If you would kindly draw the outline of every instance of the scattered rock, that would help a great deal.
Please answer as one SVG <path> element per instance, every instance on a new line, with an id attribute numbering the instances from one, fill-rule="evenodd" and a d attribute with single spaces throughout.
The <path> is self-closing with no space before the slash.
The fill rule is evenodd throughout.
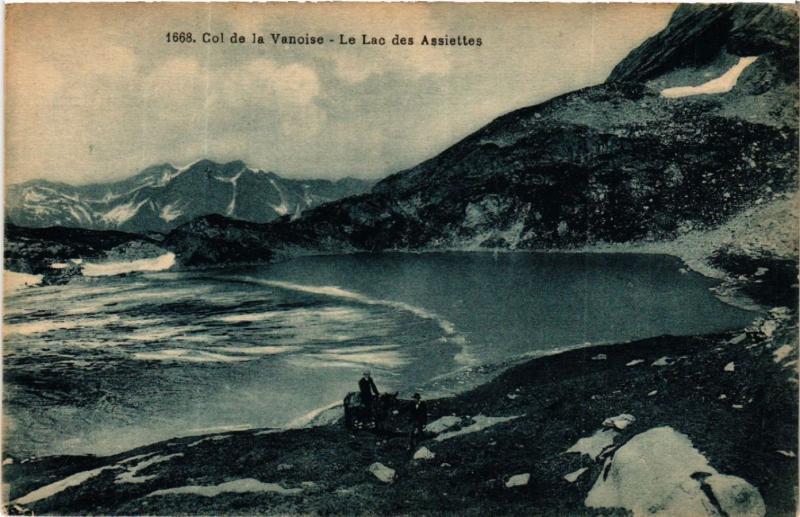
<path id="1" fill-rule="evenodd" d="M 718 398 L 719 400 L 723 400 L 727 399 L 727 395 L 723 394 L 721 394 Z"/>
<path id="2" fill-rule="evenodd" d="M 607 355 L 602 353 L 596 355 L 591 357 L 591 360 L 605 360 L 607 359 Z"/>
<path id="3" fill-rule="evenodd" d="M 644 361 L 643 359 L 636 359 L 626 363 L 626 366 L 634 366 L 645 362 Z"/>
<path id="4" fill-rule="evenodd" d="M 768 338 L 771 338 L 778 327 L 778 325 L 776 321 L 769 319 L 763 322 L 760 327 L 760 330 L 763 335 Z"/>
<path id="5" fill-rule="evenodd" d="M 603 421 L 602 426 L 610 428 L 615 428 L 621 430 L 623 430 L 635 421 L 635 416 L 628 414 L 621 414 L 616 416 L 607 418 Z"/>
<path id="6" fill-rule="evenodd" d="M 527 485 L 530 479 L 530 473 L 522 473 L 524 474 L 519 474 L 511 476 L 505 483 L 506 488 L 511 488 L 519 486 L 523 486 Z"/>
<path id="7" fill-rule="evenodd" d="M 783 345 L 773 352 L 774 362 L 778 363 L 782 362 L 786 358 L 794 351 L 794 347 L 790 345 Z"/>
<path id="8" fill-rule="evenodd" d="M 747 339 L 747 335 L 746 333 L 742 333 L 728 341 L 728 344 L 736 345 L 741 343 Z"/>
<path id="9" fill-rule="evenodd" d="M 423 446 L 414 453 L 413 458 L 415 460 L 429 460 L 435 458 L 435 454 L 427 448 Z"/>
<path id="10" fill-rule="evenodd" d="M 511 400 L 513 400 L 517 398 L 519 396 L 516 394 L 507 394 L 506 397 Z"/>
<path id="11" fill-rule="evenodd" d="M 394 481 L 396 472 L 395 470 L 388 467 L 379 462 L 375 462 L 369 466 L 368 470 L 379 480 L 385 483 L 391 483 Z"/>
<path id="12" fill-rule="evenodd" d="M 277 466 L 277 470 L 280 471 L 285 471 L 290 470 L 294 468 L 292 464 L 291 464 L 282 463 Z"/>
<path id="13" fill-rule="evenodd" d="M 724 370 L 726 372 L 734 372 L 735 370 L 735 366 L 734 362 L 729 362 L 729 363 L 725 365 Z"/>
<path id="14" fill-rule="evenodd" d="M 10 465 L 14 463 L 14 461 L 12 457 L 8 457 L 3 460 L 2 465 Z"/>
<path id="15" fill-rule="evenodd" d="M 651 364 L 651 366 L 658 367 L 664 366 L 668 366 L 672 364 L 672 360 L 667 356 L 665 356 L 658 359 Z"/>
<path id="16" fill-rule="evenodd" d="M 574 483 L 581 475 L 585 473 L 588 469 L 587 467 L 583 467 L 581 468 L 568 474 L 567 474 L 563 477 L 566 481 L 570 483 Z"/>
<path id="17" fill-rule="evenodd" d="M 778 320 L 787 320 L 791 319 L 792 315 L 792 311 L 787 307 L 773 307 L 769 312 L 772 317 Z"/>

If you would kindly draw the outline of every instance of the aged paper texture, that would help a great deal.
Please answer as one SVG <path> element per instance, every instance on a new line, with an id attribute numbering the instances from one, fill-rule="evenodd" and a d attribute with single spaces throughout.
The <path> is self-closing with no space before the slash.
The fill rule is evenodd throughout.
<path id="1" fill-rule="evenodd" d="M 766 4 L 68 4 L 10 5 L 6 10 L 2 505 L 7 514 L 246 515 L 591 515 L 740 516 L 795 515 L 797 501 L 798 21 L 795 7 Z"/>

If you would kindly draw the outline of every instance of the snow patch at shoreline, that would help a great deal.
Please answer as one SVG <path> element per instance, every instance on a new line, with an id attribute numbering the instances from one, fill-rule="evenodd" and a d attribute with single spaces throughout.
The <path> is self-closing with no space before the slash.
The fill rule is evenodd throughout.
<path id="1" fill-rule="evenodd" d="M 4 270 L 3 275 L 3 292 L 5 296 L 13 294 L 27 287 L 33 286 L 41 284 L 43 277 L 41 274 L 36 275 Z"/>
<path id="2" fill-rule="evenodd" d="M 101 263 L 85 263 L 83 266 L 83 275 L 88 277 L 111 276 L 134 272 L 146 272 L 163 271 L 172 267 L 175 263 L 175 254 L 170 252 L 163 255 L 152 258 L 140 259 L 129 261 L 121 261 Z"/>

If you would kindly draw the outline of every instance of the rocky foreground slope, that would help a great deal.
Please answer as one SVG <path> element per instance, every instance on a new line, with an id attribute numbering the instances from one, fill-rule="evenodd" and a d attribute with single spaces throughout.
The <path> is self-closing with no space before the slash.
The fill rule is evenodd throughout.
<path id="1" fill-rule="evenodd" d="M 711 230 L 754 207 L 772 202 L 796 189 L 798 122 L 797 14 L 792 10 L 770 5 L 679 6 L 668 26 L 629 54 L 604 83 L 506 114 L 433 158 L 381 181 L 369 193 L 318 206 L 295 219 L 285 218 L 268 225 L 237 228 L 237 223 L 218 218 L 198 219 L 173 231 L 165 242 L 174 249 L 201 250 L 209 246 L 235 247 L 240 238 L 268 242 L 272 254 L 361 250 L 454 248 L 565 249 L 597 244 L 670 241 L 686 233 Z M 218 256 L 189 253 L 183 262 L 193 264 L 218 260 Z"/>

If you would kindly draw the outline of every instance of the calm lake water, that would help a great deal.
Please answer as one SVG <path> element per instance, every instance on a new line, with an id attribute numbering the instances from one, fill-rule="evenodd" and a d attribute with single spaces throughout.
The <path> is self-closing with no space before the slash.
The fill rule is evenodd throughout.
<path id="1" fill-rule="evenodd" d="M 5 374 L 6 451 L 15 456 L 54 454 L 108 454 L 170 437 L 241 428 L 291 425 L 302 421 L 312 410 L 338 402 L 354 388 L 363 369 L 371 369 L 380 389 L 400 390 L 406 395 L 434 377 L 475 364 L 494 362 L 591 343 L 616 342 L 666 334 L 683 335 L 725 330 L 747 324 L 755 315 L 721 303 L 708 290 L 717 283 L 694 273 L 680 273 L 681 261 L 667 256 L 616 254 L 505 253 L 447 253 L 421 254 L 392 253 L 303 258 L 270 266 L 182 273 L 160 273 L 80 280 L 72 285 L 30 288 L 5 300 Z"/>

